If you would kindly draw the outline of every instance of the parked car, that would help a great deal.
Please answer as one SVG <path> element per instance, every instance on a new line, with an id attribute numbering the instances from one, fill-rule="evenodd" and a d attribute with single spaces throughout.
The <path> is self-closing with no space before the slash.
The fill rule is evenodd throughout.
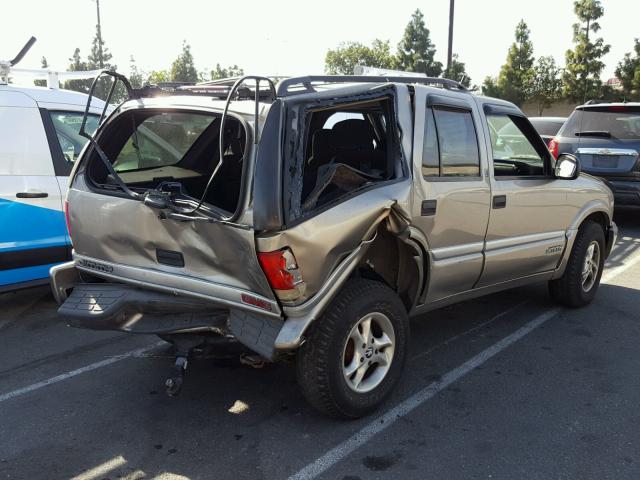
<path id="1" fill-rule="evenodd" d="M 410 336 L 409 318 L 455 302 L 534 282 L 548 282 L 553 300 L 573 308 L 588 304 L 596 294 L 604 262 L 616 240 L 612 193 L 601 180 L 581 175 L 576 157 L 561 155 L 554 166 L 548 149 L 522 112 L 510 102 L 475 96 L 454 81 L 432 78 L 296 77 L 265 88 L 245 86 L 260 77 L 242 78 L 222 95 L 237 102 L 214 100 L 222 86 L 169 96 L 137 91 L 102 124 L 72 173 L 65 207 L 74 248 L 73 261 L 51 269 L 51 283 L 61 314 L 71 326 L 159 335 L 177 346 L 176 373 L 166 381 L 169 394 L 178 392 L 190 349 L 202 343 L 234 339 L 269 361 L 295 359 L 298 382 L 310 404 L 330 416 L 353 418 L 370 413 L 390 394 L 403 372 Z M 494 126 L 513 123 L 520 146 L 518 154 L 508 151 Z"/>
<path id="2" fill-rule="evenodd" d="M 570 152 L 578 157 L 584 172 L 604 178 L 614 193 L 616 206 L 640 206 L 640 103 L 635 103 L 600 103 L 582 105 L 576 108 L 549 146 L 554 156 Z"/>
<path id="3" fill-rule="evenodd" d="M 66 193 L 68 176 L 86 141 L 78 132 L 88 97 L 80 93 L 42 87 L 19 86 L 0 83 L 0 226 L 0 292 L 33 285 L 48 283 L 49 268 L 54 265 L 71 259 L 71 247 L 62 210 L 63 197 Z M 97 113 L 101 104 L 96 100 L 88 121 L 88 129 L 93 130 L 97 125 Z"/>
<path id="4" fill-rule="evenodd" d="M 529 117 L 530 122 L 547 145 L 553 139 L 567 119 L 567 117 Z"/>

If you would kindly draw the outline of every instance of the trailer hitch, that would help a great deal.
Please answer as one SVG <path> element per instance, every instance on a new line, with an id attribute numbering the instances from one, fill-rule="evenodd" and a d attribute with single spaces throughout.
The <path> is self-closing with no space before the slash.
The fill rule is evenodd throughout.
<path id="1" fill-rule="evenodd" d="M 173 397 L 177 396 L 180 392 L 182 388 L 185 375 L 188 364 L 188 353 L 185 355 L 178 355 L 173 366 L 174 375 L 166 379 L 165 384 L 166 393 L 170 396 Z"/>
<path id="2" fill-rule="evenodd" d="M 186 372 L 189 362 L 189 358 L 194 350 L 203 343 L 197 336 L 187 335 L 179 336 L 170 340 L 176 350 L 175 362 L 171 368 L 171 374 L 165 381 L 165 391 L 169 396 L 174 397 L 178 395 L 182 389 Z"/>

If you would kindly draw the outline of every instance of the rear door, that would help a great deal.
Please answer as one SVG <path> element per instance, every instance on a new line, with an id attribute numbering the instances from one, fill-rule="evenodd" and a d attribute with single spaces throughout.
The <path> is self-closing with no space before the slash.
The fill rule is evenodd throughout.
<path id="1" fill-rule="evenodd" d="M 57 181 L 41 116 L 36 104 L 31 98 L 19 92 L 5 91 L 0 92 L 0 226 L 0 290 L 8 290 L 19 286 L 47 282 L 49 267 L 69 258 L 69 248 L 62 208 L 62 194 Z"/>
<path id="2" fill-rule="evenodd" d="M 414 195 L 412 223 L 422 231 L 427 238 L 431 255 L 431 264 L 427 301 L 432 302 L 473 288 L 480 277 L 483 264 L 483 246 L 489 218 L 490 186 L 487 174 L 487 159 L 481 120 L 471 96 L 452 95 L 432 88 L 417 86 L 415 90 L 415 122 L 413 154 L 414 172 Z"/>

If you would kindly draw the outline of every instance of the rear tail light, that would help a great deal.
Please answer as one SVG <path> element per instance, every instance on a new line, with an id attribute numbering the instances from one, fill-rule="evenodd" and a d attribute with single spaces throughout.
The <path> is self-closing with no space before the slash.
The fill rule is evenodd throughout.
<path id="1" fill-rule="evenodd" d="M 559 147 L 559 142 L 557 138 L 558 137 L 555 137 L 549 141 L 548 148 L 552 155 L 553 155 L 554 159 L 557 159 L 558 155 Z"/>
<path id="2" fill-rule="evenodd" d="M 302 275 L 292 251 L 288 247 L 280 250 L 269 252 L 258 252 L 258 258 L 261 266 L 270 285 L 273 289 L 281 301 L 293 301 L 298 299 L 304 294 L 305 286 Z"/>
<path id="3" fill-rule="evenodd" d="M 65 221 L 67 229 L 70 239 L 71 239 L 71 228 L 69 212 L 69 203 L 65 199 L 63 207 L 65 220 Z"/>

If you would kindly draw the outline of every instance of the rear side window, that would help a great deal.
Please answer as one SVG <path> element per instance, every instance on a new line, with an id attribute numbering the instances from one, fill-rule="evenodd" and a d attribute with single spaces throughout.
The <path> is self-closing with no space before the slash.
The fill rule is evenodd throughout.
<path id="1" fill-rule="evenodd" d="M 596 137 L 622 139 L 640 139 L 640 107 L 616 106 L 607 106 L 605 107 L 592 107 L 574 111 L 562 128 L 560 134 L 566 137 Z"/>
<path id="2" fill-rule="evenodd" d="M 393 117 L 392 98 L 385 98 L 335 106 L 309 112 L 307 132 L 305 137 L 301 203 L 302 214 L 323 206 L 363 188 L 394 178 L 398 149 Z"/>
<path id="3" fill-rule="evenodd" d="M 451 108 L 437 107 L 435 108 L 427 108 L 423 152 L 423 165 L 422 172 L 425 177 L 480 177 L 480 160 L 477 136 L 472 116 L 470 111 Z"/>

